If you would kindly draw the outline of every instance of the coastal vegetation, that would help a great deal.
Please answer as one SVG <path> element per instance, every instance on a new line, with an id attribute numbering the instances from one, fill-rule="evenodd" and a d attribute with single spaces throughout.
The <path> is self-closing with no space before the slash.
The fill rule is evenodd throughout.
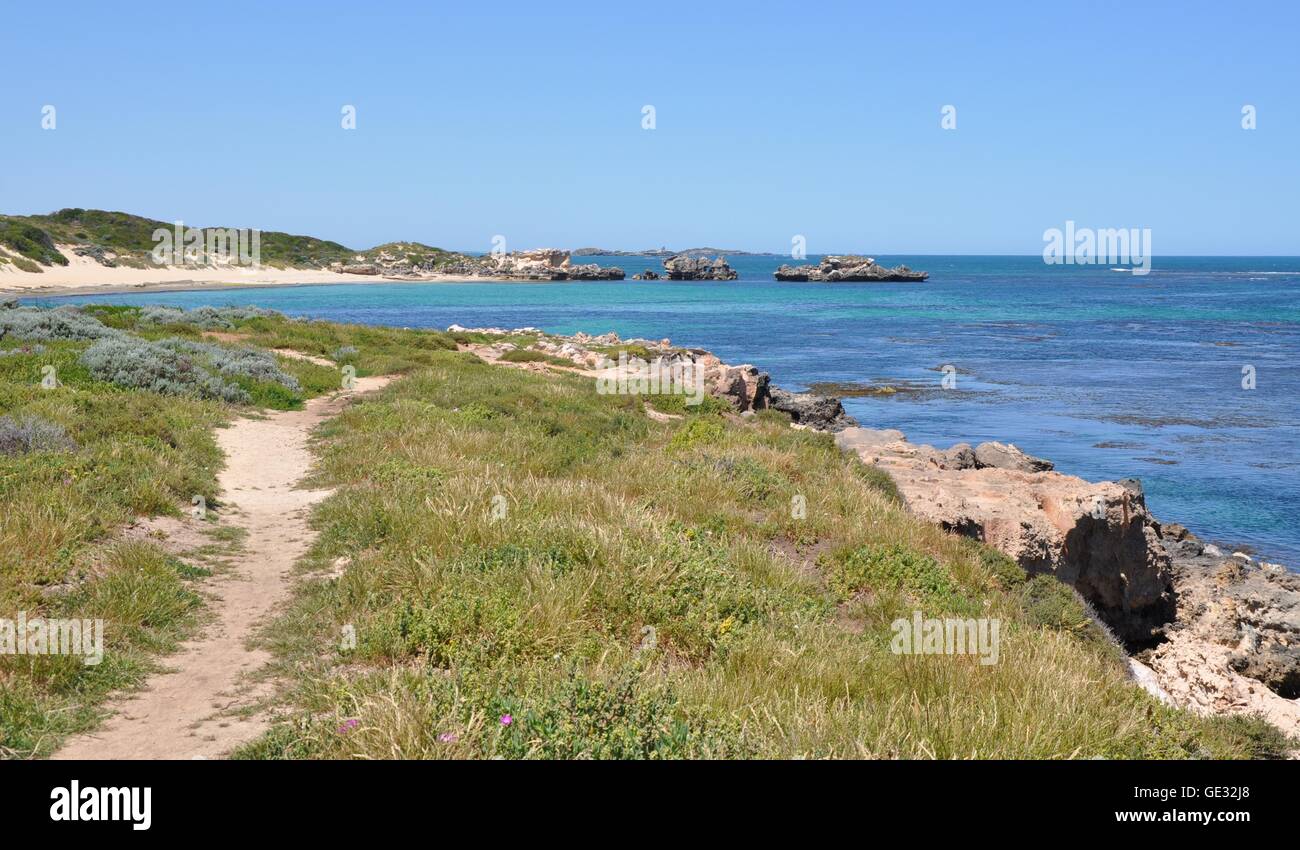
<path id="1" fill-rule="evenodd" d="M 153 236 L 158 229 L 171 232 L 175 224 L 122 212 L 76 208 L 67 208 L 47 215 L 17 216 L 0 214 L 0 245 L 12 255 L 6 258 L 25 271 L 41 271 L 43 266 L 68 265 L 68 259 L 56 246 L 67 245 L 101 261 L 117 265 L 143 268 L 149 264 L 150 254 L 159 243 Z M 415 265 L 452 261 L 462 256 L 420 243 L 389 243 L 367 250 L 355 250 L 333 241 L 275 231 L 260 231 L 260 256 L 262 264 L 275 268 L 328 268 L 333 264 L 364 263 L 376 261 L 380 256 L 398 256 Z"/>
<path id="2" fill-rule="evenodd" d="M 68 734 L 94 726 L 107 693 L 138 686 L 180 638 L 203 625 L 203 578 L 221 567 L 221 547 L 239 545 L 222 529 L 215 427 L 262 408 L 291 409 L 338 387 L 344 362 L 363 375 L 400 376 L 383 390 L 359 398 L 317 434 L 318 465 L 308 484 L 333 489 L 312 516 L 318 536 L 303 563 L 292 603 L 258 638 L 274 655 L 274 727 L 236 753 L 243 758 L 677 758 L 690 757 L 1131 758 L 1266 757 L 1286 752 L 1291 743 L 1254 718 L 1205 718 L 1164 706 L 1127 680 L 1122 653 L 1072 589 L 1045 577 L 1030 578 L 1005 556 L 908 515 L 887 475 L 838 450 L 829 434 L 791 428 L 787 415 L 770 409 L 742 418 L 717 399 L 694 407 L 672 398 L 598 394 L 590 377 L 525 354 L 496 366 L 460 347 L 487 339 L 471 331 L 452 334 L 303 321 L 260 310 L 92 307 L 0 310 L 0 612 L 103 618 L 108 628 L 102 665 L 57 656 L 0 656 L 0 754 L 45 756 Z M 995 618 L 1001 623 L 1000 664 L 960 654 L 897 654 L 890 650 L 891 624 L 920 610 L 928 617 Z M 121 530 L 137 516 L 181 515 L 196 494 L 215 510 L 205 520 L 214 548 L 185 558 Z M 519 334 L 520 348 L 542 335 Z"/>

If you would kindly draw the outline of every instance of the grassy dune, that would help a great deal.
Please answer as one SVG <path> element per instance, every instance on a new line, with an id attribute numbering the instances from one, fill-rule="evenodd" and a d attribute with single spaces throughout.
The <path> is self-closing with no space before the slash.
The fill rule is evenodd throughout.
<path id="1" fill-rule="evenodd" d="M 159 229 L 171 232 L 175 224 L 121 212 L 76 208 L 67 208 L 45 215 L 18 216 L 0 214 L 0 249 L 0 264 L 12 262 L 22 271 L 42 272 L 44 267 L 68 265 L 68 260 L 55 245 L 68 245 L 111 252 L 117 265 L 142 268 L 151 266 L 150 254 L 158 244 L 152 236 Z M 452 262 L 463 259 L 462 255 L 419 243 L 386 243 L 367 250 L 352 249 L 333 241 L 275 231 L 260 231 L 260 258 L 265 265 L 276 268 L 327 268 L 332 262 L 351 263 L 359 256 L 364 260 L 372 260 L 384 253 L 408 259 L 415 263 Z"/>
<path id="2" fill-rule="evenodd" d="M 108 622 L 105 663 L 93 668 L 65 658 L 0 657 L 0 754 L 21 757 L 49 753 L 63 736 L 96 723 L 96 707 L 111 689 L 133 687 L 202 617 L 201 566 L 176 559 L 148 540 L 122 540 L 117 531 L 135 515 L 178 513 L 195 493 L 217 506 L 214 428 L 251 406 L 290 408 L 338 385 L 338 369 L 281 357 L 268 364 L 245 351 L 287 348 L 355 366 L 357 373 L 406 376 L 333 420 L 319 437 L 316 484 L 337 488 L 313 517 L 319 533 L 291 608 L 264 632 L 283 685 L 275 728 L 237 754 L 245 758 L 1112 757 L 1249 757 L 1273 754 L 1280 744 L 1272 728 L 1252 720 L 1208 720 L 1162 707 L 1124 679 L 1121 655 L 1067 587 L 1033 579 L 996 553 L 916 521 L 902 510 L 888 478 L 837 451 L 829 436 L 791 429 L 779 413 L 741 419 L 715 403 L 693 410 L 671 400 L 648 399 L 682 418 L 656 422 L 638 398 L 597 395 L 589 377 L 485 365 L 444 334 L 295 321 L 258 313 L 93 308 L 34 332 L 30 317 L 10 324 L 45 338 L 0 337 L 0 417 L 51 423 L 68 439 L 0 454 L 0 614 L 101 617 Z M 893 654 L 889 623 L 918 609 L 927 616 L 998 617 L 1002 624 L 998 664 L 982 665 L 975 656 Z M 240 404 L 204 396 L 211 384 L 168 379 L 139 390 L 134 371 L 92 373 L 82 362 L 99 327 L 131 344 L 171 346 L 194 368 L 240 392 Z M 41 389 L 42 366 L 53 364 L 63 386 Z"/>

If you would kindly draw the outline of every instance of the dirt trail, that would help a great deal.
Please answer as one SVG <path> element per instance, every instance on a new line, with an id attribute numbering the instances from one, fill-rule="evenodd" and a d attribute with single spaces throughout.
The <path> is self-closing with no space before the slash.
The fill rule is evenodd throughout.
<path id="1" fill-rule="evenodd" d="M 269 724 L 264 717 L 234 714 L 251 705 L 259 694 L 244 679 L 270 660 L 268 653 L 245 647 L 255 628 L 290 594 L 292 567 L 310 545 L 312 534 L 307 522 L 310 508 L 330 494 L 327 490 L 294 489 L 313 463 L 307 440 L 314 427 L 340 412 L 355 394 L 379 389 L 391 380 L 386 377 L 357 378 L 355 390 L 310 400 L 303 411 L 275 412 L 263 419 L 242 418 L 216 434 L 227 461 L 218 481 L 227 507 L 224 520 L 248 531 L 243 550 L 235 557 L 232 570 L 209 584 L 213 622 L 176 654 L 164 660 L 168 671 L 153 677 L 143 691 L 121 698 L 109 706 L 116 714 L 94 732 L 73 738 L 53 757 L 65 759 L 185 759 L 218 757 L 263 732 Z"/>

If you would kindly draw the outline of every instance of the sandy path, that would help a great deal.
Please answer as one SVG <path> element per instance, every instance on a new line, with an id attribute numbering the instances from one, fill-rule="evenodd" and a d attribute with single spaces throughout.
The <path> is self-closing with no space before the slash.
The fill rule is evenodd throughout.
<path id="1" fill-rule="evenodd" d="M 313 534 L 307 523 L 310 508 L 330 494 L 327 490 L 294 489 L 313 463 L 307 440 L 315 426 L 340 412 L 355 393 L 377 390 L 389 381 L 386 377 L 357 378 L 356 390 L 310 400 L 303 411 L 276 412 L 263 419 L 240 418 L 230 427 L 216 431 L 227 460 L 218 482 L 228 504 L 225 521 L 248 530 L 246 541 L 231 570 L 209 586 L 214 621 L 166 662 L 169 671 L 153 677 L 144 690 L 110 704 L 115 715 L 92 733 L 73 738 L 53 757 L 64 759 L 185 759 L 220 756 L 264 731 L 269 721 L 257 716 L 231 716 L 260 696 L 242 680 L 269 660 L 269 653 L 245 647 L 255 628 L 290 594 L 293 564 L 306 552 Z"/>

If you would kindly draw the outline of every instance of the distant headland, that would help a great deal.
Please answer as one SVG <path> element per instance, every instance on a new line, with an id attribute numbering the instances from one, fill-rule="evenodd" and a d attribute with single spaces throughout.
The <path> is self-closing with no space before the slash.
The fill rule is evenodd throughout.
<path id="1" fill-rule="evenodd" d="M 574 262 L 575 257 L 618 256 L 661 259 L 662 271 L 648 270 L 632 275 L 635 280 L 734 281 L 740 277 L 726 257 L 778 257 L 783 255 L 711 248 L 624 251 L 587 247 L 571 251 L 552 248 L 508 252 L 503 249 L 481 254 L 449 250 L 415 241 L 392 241 L 362 250 L 315 237 L 245 228 L 191 227 L 116 211 L 66 207 L 49 215 L 0 215 L 0 292 L 27 294 L 64 294 L 121 291 L 388 281 L 623 281 L 627 275 L 619 266 Z M 774 274 L 777 281 L 923 281 L 928 273 L 878 265 L 873 258 L 856 255 L 830 255 L 811 265 L 783 266 Z"/>

